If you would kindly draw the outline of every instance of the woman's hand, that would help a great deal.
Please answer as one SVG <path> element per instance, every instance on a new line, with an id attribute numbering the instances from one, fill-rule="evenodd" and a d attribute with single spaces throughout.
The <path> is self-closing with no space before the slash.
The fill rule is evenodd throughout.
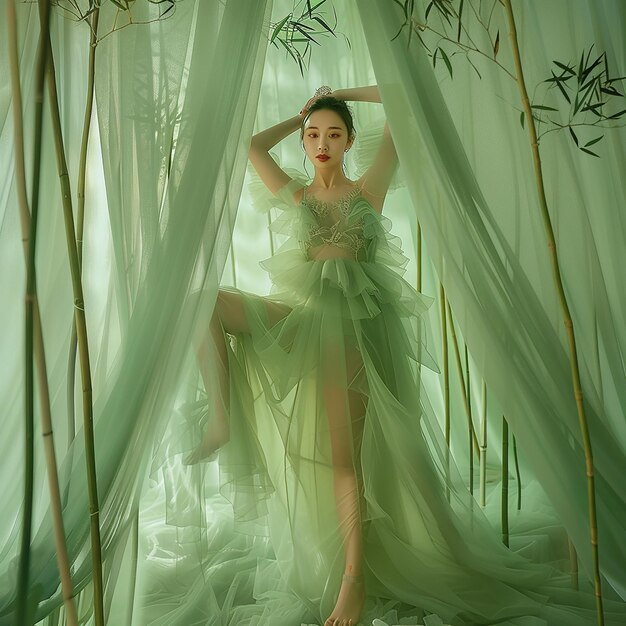
<path id="1" fill-rule="evenodd" d="M 316 95 L 312 96 L 303 107 L 299 114 L 301 117 L 305 117 L 308 111 L 308 110 L 313 103 L 322 96 Z"/>
<path id="2" fill-rule="evenodd" d="M 327 86 L 321 86 L 316 92 L 307 102 L 299 113 L 302 118 L 307 115 L 308 110 L 313 103 L 319 98 L 329 96 L 333 96 L 334 92 Z"/>

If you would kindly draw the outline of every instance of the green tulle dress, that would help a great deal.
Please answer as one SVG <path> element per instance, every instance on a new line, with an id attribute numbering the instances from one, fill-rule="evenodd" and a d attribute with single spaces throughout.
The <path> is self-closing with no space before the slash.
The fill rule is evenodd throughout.
<path id="1" fill-rule="evenodd" d="M 207 585 L 220 617 L 206 615 L 208 623 L 293 625 L 322 623 L 333 608 L 344 569 L 343 541 L 346 536 L 335 498 L 342 476 L 355 476 L 361 504 L 348 515 L 362 530 L 364 571 L 367 599 L 361 624 L 436 624 L 434 613 L 446 624 L 502 624 L 522 626 L 586 626 L 594 620 L 593 594 L 570 591 L 569 576 L 549 566 L 537 564 L 504 547 L 498 535 L 469 494 L 447 453 L 441 428 L 430 415 L 420 382 L 420 368 L 439 369 L 424 345 L 422 317 L 432 300 L 416 291 L 402 277 L 407 260 L 387 218 L 367 203 L 358 184 L 336 203 L 325 203 L 306 195 L 298 204 L 293 195 L 306 181 L 295 178 L 273 199 L 256 180 L 250 188 L 257 207 L 280 209 L 270 228 L 287 239 L 272 257 L 261 262 L 274 283 L 271 294 L 265 297 L 227 287 L 223 291 L 240 294 L 251 333 L 233 334 L 228 341 L 231 438 L 219 452 L 219 488 L 232 504 L 234 525 L 211 534 L 203 583 L 195 579 L 196 597 L 207 597 Z M 607 602 L 607 624 L 623 623 L 624 608 Z M 310 259 L 323 246 L 333 245 L 342 258 Z M 203 623 L 188 616 L 188 623 Z"/>

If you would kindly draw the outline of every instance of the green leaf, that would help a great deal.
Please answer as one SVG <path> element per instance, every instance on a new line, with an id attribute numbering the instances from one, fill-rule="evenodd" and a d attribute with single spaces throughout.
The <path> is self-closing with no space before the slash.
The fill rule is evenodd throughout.
<path id="1" fill-rule="evenodd" d="M 568 127 L 570 133 L 577 147 L 579 146 L 579 142 L 577 136 L 571 127 L 572 126 Z"/>
<path id="2" fill-rule="evenodd" d="M 431 0 L 425 11 L 425 15 L 424 20 L 426 23 L 428 19 L 428 16 L 434 4 L 434 0 Z"/>
<path id="3" fill-rule="evenodd" d="M 594 86 L 593 82 L 592 82 L 587 89 L 580 100 L 578 100 L 578 93 L 577 96 L 577 103 L 574 108 L 574 115 L 578 112 L 579 108 L 583 105 L 588 98 L 592 91 Z"/>
<path id="4" fill-rule="evenodd" d="M 522 128 L 524 128 L 524 123 L 525 115 L 524 111 L 521 111 L 520 116 L 520 123 Z"/>
<path id="5" fill-rule="evenodd" d="M 554 111 L 558 111 L 558 109 L 552 107 L 541 105 L 531 105 L 532 108 L 541 110 Z"/>
<path id="6" fill-rule="evenodd" d="M 447 55 L 443 49 L 439 48 L 441 52 L 442 57 L 447 67 L 450 74 L 450 77 L 453 78 L 453 73 L 451 64 L 449 59 Z"/>
<path id="7" fill-rule="evenodd" d="M 310 11 L 313 12 L 320 6 L 326 2 L 326 0 L 320 0 L 320 2 L 318 2 L 315 6 L 314 5 Z"/>
<path id="8" fill-rule="evenodd" d="M 599 155 L 588 149 L 584 147 L 580 147 L 580 151 L 581 150 L 586 153 L 596 157 L 600 158 Z"/>
<path id="9" fill-rule="evenodd" d="M 500 41 L 499 34 L 499 29 L 498 29 L 493 49 L 494 55 L 494 60 L 498 54 Z"/>
<path id="10" fill-rule="evenodd" d="M 285 23 L 289 20 L 292 15 L 293 14 L 288 14 L 284 19 L 280 21 L 274 29 L 274 30 L 270 39 L 270 43 L 274 42 L 274 41 L 283 27 Z"/>
<path id="11" fill-rule="evenodd" d="M 622 115 L 626 113 L 626 109 L 623 110 L 618 112 L 606 118 L 607 119 L 617 119 L 621 117 Z"/>
<path id="12" fill-rule="evenodd" d="M 575 73 L 574 69 L 566 65 L 555 60 L 553 60 L 554 65 L 555 64 L 563 70 L 570 73 L 571 75 L 575 75 Z"/>
<path id="13" fill-rule="evenodd" d="M 610 95 L 618 96 L 623 97 L 623 94 L 622 94 L 612 87 L 600 87 L 600 91 L 603 93 Z"/>
<path id="14" fill-rule="evenodd" d="M 434 53 L 433 56 L 433 68 L 437 67 L 436 66 L 437 53 L 439 50 L 439 48 L 436 48 Z"/>
<path id="15" fill-rule="evenodd" d="M 313 43 L 317 45 L 322 45 L 311 36 L 300 26 L 302 25 L 294 21 L 294 29 L 296 29 Z"/>
<path id="16" fill-rule="evenodd" d="M 588 142 L 584 145 L 584 147 L 588 147 L 600 141 L 604 136 L 605 135 L 602 135 Z"/>
<path id="17" fill-rule="evenodd" d="M 582 78 L 581 82 L 584 82 L 589 75 L 597 65 L 601 62 L 602 58 L 600 55 L 592 65 L 588 67 L 583 71 Z"/>
<path id="18" fill-rule="evenodd" d="M 312 19 L 316 21 L 321 24 L 323 28 L 324 28 L 330 33 L 334 36 L 336 37 L 336 35 L 332 29 L 320 18 L 316 16 L 315 15 Z"/>
<path id="19" fill-rule="evenodd" d="M 581 57 L 579 67 L 577 77 L 578 75 L 578 82 L 581 83 L 582 81 L 583 66 L 584 60 L 584 49 L 581 55 Z"/>
<path id="20" fill-rule="evenodd" d="M 557 80 L 555 83 L 568 103 L 571 104 L 571 100 L 569 96 L 562 85 L 561 86 L 561 81 Z M 553 75 L 556 80 L 557 77 Z"/>

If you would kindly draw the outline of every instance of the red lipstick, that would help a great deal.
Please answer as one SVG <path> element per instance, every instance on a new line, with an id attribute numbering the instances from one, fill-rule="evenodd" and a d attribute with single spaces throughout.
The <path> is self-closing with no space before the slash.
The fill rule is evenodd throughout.
<path id="1" fill-rule="evenodd" d="M 315 157 L 317 159 L 324 162 L 328 160 L 329 160 L 330 157 L 326 155 L 319 155 Z"/>

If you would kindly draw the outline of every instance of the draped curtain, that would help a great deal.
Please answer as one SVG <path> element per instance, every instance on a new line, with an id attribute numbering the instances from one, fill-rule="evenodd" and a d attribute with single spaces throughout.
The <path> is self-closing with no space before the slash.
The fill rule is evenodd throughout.
<path id="1" fill-rule="evenodd" d="M 267 217 L 253 210 L 246 177 L 247 146 L 252 133 L 295 114 L 321 83 L 337 88 L 379 83 L 383 105 L 354 103 L 357 129 L 363 141 L 377 118 L 387 117 L 400 159 L 400 188 L 389 194 L 384 207 L 412 260 L 406 278 L 415 280 L 415 228 L 418 220 L 425 240 L 423 292 L 436 299 L 426 319 L 430 347 L 441 365 L 439 280 L 447 293 L 459 334 L 471 354 L 473 403 L 480 413 L 482 380 L 488 389 L 489 469 L 499 468 L 500 420 L 505 414 L 520 449 L 524 500 L 521 512 L 511 514 L 512 534 L 537 538 L 534 557 L 545 557 L 545 535 L 564 541 L 563 527 L 576 548 L 584 578 L 592 576 L 584 457 L 570 373 L 567 340 L 561 317 L 539 208 L 528 134 L 519 121 L 521 106 L 517 84 L 490 59 L 472 56 L 481 78 L 462 55 L 452 56 L 453 77 L 440 57 L 434 70 L 419 39 L 405 29 L 392 41 L 405 19 L 399 4 L 388 0 L 335 1 L 338 34 L 314 49 L 304 76 L 284 51 L 269 45 L 270 27 L 292 10 L 293 2 L 179 2 L 170 18 L 111 31 L 96 47 L 96 107 L 90 141 L 83 282 L 93 372 L 96 451 L 105 570 L 107 615 L 110 623 L 195 623 L 178 599 L 200 604 L 207 620 L 223 601 L 201 596 L 192 569 L 228 529 L 229 504 L 217 491 L 216 467 L 184 469 L 180 455 L 194 443 L 179 408 L 195 399 L 200 384 L 192 347 L 211 315 L 219 283 L 267 294 L 270 284 L 257 262 L 269 256 L 277 243 L 266 231 Z M 598 512 L 600 561 L 607 595 L 626 597 L 624 570 L 626 415 L 626 296 L 620 281 L 626 247 L 623 127 L 604 129 L 598 159 L 578 151 L 566 130 L 545 135 L 540 142 L 548 206 L 554 224 L 566 293 L 572 312 L 593 451 Z M 0 317 L 0 396 L 4 410 L 0 448 L 0 494 L 5 505 L 0 518 L 0 624 L 13 624 L 23 491 L 23 299 L 25 276 L 15 190 L 6 22 L 0 19 Z M 90 588 L 89 526 L 79 375 L 75 384 L 76 438 L 68 426 L 67 363 L 73 304 L 49 116 L 46 110 L 37 270 L 67 540 L 77 589 Z M 621 1 L 513 3 L 525 76 L 541 104 L 561 108 L 555 92 L 540 88 L 554 61 L 576 60 L 593 43 L 619 77 L 626 72 L 625 11 Z M 74 196 L 87 76 L 88 29 L 54 9 L 51 26 L 65 144 Z M 36 411 L 32 584 L 39 604 L 37 619 L 44 619 L 61 605 L 39 419 Z M 33 85 L 38 27 L 36 7 L 19 3 L 18 10 L 20 69 L 24 106 L 27 176 L 32 172 Z M 452 455 L 462 474 L 467 476 L 466 425 L 458 383 L 452 389 Z M 442 377 L 423 371 L 428 398 L 423 408 L 431 426 L 443 428 Z M 500 33 L 499 63 L 513 71 L 505 12 L 497 2 L 491 19 Z M 273 150 L 285 166 L 304 169 L 296 133 Z M 486 513 L 499 533 L 497 478 L 492 479 Z M 133 16 L 137 23 L 155 18 L 159 9 L 137 1 Z M 114 26 L 116 11 L 106 3 L 101 12 L 100 37 Z M 348 175 L 355 179 L 359 163 L 348 162 Z M 476 3 L 486 19 L 492 3 Z M 417 3 L 416 18 L 423 20 L 425 3 Z M 224 570 L 225 588 L 237 572 Z M 470 18 L 470 29 L 480 38 L 479 24 Z"/>

